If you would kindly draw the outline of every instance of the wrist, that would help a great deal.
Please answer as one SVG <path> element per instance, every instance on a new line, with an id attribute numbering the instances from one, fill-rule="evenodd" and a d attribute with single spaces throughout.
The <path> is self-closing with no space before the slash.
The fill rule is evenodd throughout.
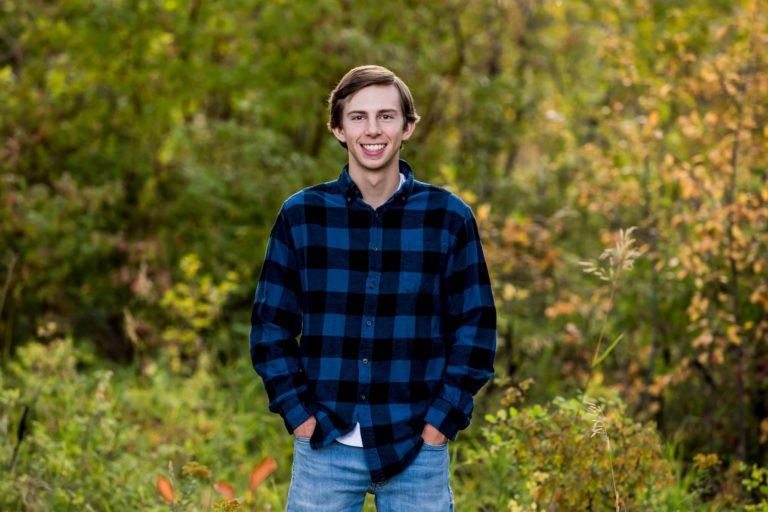
<path id="1" fill-rule="evenodd" d="M 432 445 L 437 445 L 446 444 L 448 439 L 445 435 L 432 425 L 428 423 L 426 423 L 422 432 L 422 438 L 425 443 Z"/>
<path id="2" fill-rule="evenodd" d="M 304 437 L 308 438 L 312 436 L 317 422 L 314 416 L 310 416 L 309 418 L 300 425 L 293 430 L 293 435 L 299 437 Z"/>

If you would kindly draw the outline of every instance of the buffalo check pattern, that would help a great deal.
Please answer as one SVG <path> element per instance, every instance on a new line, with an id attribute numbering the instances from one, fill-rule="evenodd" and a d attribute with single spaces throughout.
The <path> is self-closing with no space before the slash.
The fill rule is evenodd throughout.
<path id="1" fill-rule="evenodd" d="M 401 160 L 399 166 L 406 180 L 389 201 L 375 210 L 364 202 L 345 165 L 338 180 L 304 189 L 285 201 L 272 229 L 251 313 L 250 353 L 255 371 L 262 377 L 270 402 L 269 409 L 281 415 L 290 433 L 313 414 L 318 423 L 310 442 L 318 450 L 360 423 L 365 454 L 373 483 L 387 480 L 407 467 L 421 449 L 423 424 L 430 423 L 451 439 L 470 424 L 474 395 L 492 375 L 496 340 L 496 315 L 489 277 L 472 209 L 455 195 L 439 187 L 415 180 L 410 166 Z"/>

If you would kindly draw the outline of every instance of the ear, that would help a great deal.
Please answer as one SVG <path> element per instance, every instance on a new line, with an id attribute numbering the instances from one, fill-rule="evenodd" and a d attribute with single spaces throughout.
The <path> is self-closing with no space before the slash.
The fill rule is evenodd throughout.
<path id="1" fill-rule="evenodd" d="M 405 141 L 409 139 L 413 133 L 415 129 L 416 123 L 414 122 L 408 122 L 405 128 L 403 133 L 402 140 Z"/>
<path id="2" fill-rule="evenodd" d="M 331 129 L 334 135 L 340 142 L 345 143 L 346 143 L 346 137 L 344 132 L 343 127 L 336 127 Z"/>

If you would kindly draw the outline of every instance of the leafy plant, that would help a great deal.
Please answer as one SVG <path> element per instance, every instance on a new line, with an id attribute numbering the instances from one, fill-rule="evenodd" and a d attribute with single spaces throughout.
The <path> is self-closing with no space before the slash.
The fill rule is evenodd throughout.
<path id="1" fill-rule="evenodd" d="M 175 510 L 179 507 L 183 510 L 200 506 L 204 510 L 239 510 L 247 506 L 251 508 L 254 502 L 254 493 L 264 480 L 278 467 L 274 458 L 268 456 L 260 463 L 254 467 L 250 473 L 248 490 L 243 498 L 236 498 L 236 490 L 230 483 L 220 480 L 212 483 L 212 472 L 210 468 L 195 461 L 188 462 L 182 468 L 182 476 L 180 481 L 176 478 L 172 461 L 168 465 L 168 477 L 158 476 L 156 480 L 156 488 L 160 496 Z M 222 499 L 214 501 L 213 491 L 221 495 Z"/>
<path id="2" fill-rule="evenodd" d="M 585 409 L 582 398 L 555 398 L 550 404 L 506 407 L 485 417 L 487 424 L 482 430 L 484 441 L 468 450 L 465 470 L 475 476 L 482 487 L 476 495 L 483 496 L 474 506 L 500 509 L 521 510 L 600 510 L 609 509 L 664 510 L 665 490 L 675 485 L 671 464 L 664 458 L 661 441 L 652 424 L 641 424 L 627 417 L 626 406 L 615 393 L 604 390 L 601 398 L 607 412 L 595 416 L 595 411 Z M 595 432 L 604 440 L 610 438 L 612 442 L 594 443 L 592 437 Z"/>
<path id="3" fill-rule="evenodd" d="M 239 475 L 251 475 L 241 500 L 248 508 L 281 507 L 287 487 L 290 440 L 281 423 L 267 413 L 266 398 L 248 363 L 214 375 L 209 358 L 201 357 L 193 373 L 182 375 L 158 364 L 142 366 L 137 376 L 132 369 L 96 367 L 94 354 L 75 347 L 72 337 L 58 332 L 55 326 L 40 332 L 44 338 L 23 346 L 8 369 L 0 373 L 0 500 L 2 510 L 168 510 L 153 488 L 158 467 L 171 465 L 182 468 L 182 475 L 174 475 L 162 487 L 181 510 L 196 510 L 204 504 L 215 505 L 213 492 L 217 484 L 221 495 Z M 262 463 L 255 465 L 251 462 L 261 454 Z M 220 480 L 213 481 L 214 471 Z M 266 478 L 274 473 L 276 480 Z"/>
<path id="4" fill-rule="evenodd" d="M 210 274 L 201 274 L 201 263 L 198 255 L 190 254 L 182 258 L 179 265 L 182 273 L 182 279 L 165 292 L 160 303 L 168 315 L 168 326 L 162 332 L 162 351 L 170 360 L 170 367 L 177 371 L 184 367 L 183 360 L 192 361 L 205 352 L 205 334 L 209 332 L 215 321 L 221 314 L 223 306 L 229 297 L 238 287 L 239 276 L 233 271 L 228 272 L 224 280 L 216 284 Z"/>
<path id="5" fill-rule="evenodd" d="M 759 467 L 754 464 L 742 482 L 745 489 L 753 495 L 755 502 L 745 506 L 745 510 L 753 512 L 764 512 L 768 511 L 768 468 Z"/>

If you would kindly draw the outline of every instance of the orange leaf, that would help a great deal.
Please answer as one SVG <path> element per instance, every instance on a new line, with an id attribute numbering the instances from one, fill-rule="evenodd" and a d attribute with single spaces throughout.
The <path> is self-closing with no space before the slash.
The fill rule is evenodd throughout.
<path id="1" fill-rule="evenodd" d="M 213 488 L 223 496 L 228 499 L 234 499 L 235 495 L 235 490 L 232 485 L 227 482 L 223 481 L 213 483 Z"/>
<path id="2" fill-rule="evenodd" d="M 274 471 L 278 467 L 275 460 L 272 456 L 268 456 L 263 459 L 261 463 L 252 470 L 250 477 L 250 490 L 252 491 L 256 489 L 266 477 Z"/>
<path id="3" fill-rule="evenodd" d="M 159 476 L 156 481 L 156 487 L 161 496 L 169 503 L 174 503 L 174 490 L 172 485 L 168 479 L 162 476 Z"/>

